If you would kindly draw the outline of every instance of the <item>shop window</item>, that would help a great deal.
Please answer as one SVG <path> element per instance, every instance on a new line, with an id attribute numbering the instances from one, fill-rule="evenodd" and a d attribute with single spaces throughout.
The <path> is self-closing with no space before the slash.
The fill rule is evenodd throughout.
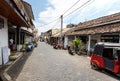
<path id="1" fill-rule="evenodd" d="M 101 41 L 104 42 L 109 42 L 118 43 L 119 41 L 119 35 L 102 35 L 101 37 Z"/>
<path id="2" fill-rule="evenodd" d="M 4 19 L 0 18 L 0 29 L 4 28 Z"/>

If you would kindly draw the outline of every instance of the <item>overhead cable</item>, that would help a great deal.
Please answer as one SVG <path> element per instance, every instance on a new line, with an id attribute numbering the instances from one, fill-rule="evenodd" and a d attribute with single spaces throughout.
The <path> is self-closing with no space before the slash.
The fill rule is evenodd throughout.
<path id="1" fill-rule="evenodd" d="M 96 0 L 92 0 L 91 2 L 87 4 L 83 7 L 82 8 L 82 9 L 86 7 L 95 1 Z M 81 14 L 78 14 L 73 17 L 75 17 Z M 78 13 L 81 9 L 77 11 Z M 76 18 L 72 19 L 73 20 Z"/>
<path id="2" fill-rule="evenodd" d="M 83 7 L 91 1 L 93 0 L 89 0 L 79 7 L 68 14 L 64 16 L 64 14 L 68 12 L 71 8 L 77 4 L 80 0 L 77 1 L 77 2 L 73 4 L 70 8 L 63 13 L 63 17 L 66 17 L 73 13 L 79 9 Z M 48 23 L 41 26 L 39 27 L 42 27 L 50 24 L 58 20 L 60 17 Z"/>
<path id="3" fill-rule="evenodd" d="M 63 13 L 63 15 L 66 13 L 79 2 L 81 0 L 79 0 L 73 4 L 70 8 Z M 48 25 L 52 23 L 58 19 L 55 20 L 50 22 L 44 25 L 40 26 L 41 27 Z M 41 17 L 44 18 L 48 18 L 46 17 Z"/>
<path id="4" fill-rule="evenodd" d="M 60 25 L 60 20 L 58 20 L 53 26 L 52 28 L 56 28 L 54 27 L 58 25 L 59 23 Z"/>
<path id="5" fill-rule="evenodd" d="M 66 17 L 73 13 L 79 9 L 83 7 L 91 1 L 93 0 L 88 0 L 88 1 L 84 3 L 84 4 L 79 7 L 68 14 L 63 17 Z"/>
<path id="6" fill-rule="evenodd" d="M 60 18 L 58 18 L 54 20 L 50 22 L 49 22 L 46 24 L 39 26 L 42 27 L 48 25 L 58 20 Z"/>
<path id="7" fill-rule="evenodd" d="M 63 13 L 63 15 L 66 13 L 71 9 L 73 8 L 71 7 L 74 7 L 80 0 L 77 1 L 77 2 L 73 4 L 70 8 Z"/>

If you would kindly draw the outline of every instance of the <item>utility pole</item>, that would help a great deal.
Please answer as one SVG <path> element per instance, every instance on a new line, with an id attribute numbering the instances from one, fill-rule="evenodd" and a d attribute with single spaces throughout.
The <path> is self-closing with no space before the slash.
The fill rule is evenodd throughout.
<path id="1" fill-rule="evenodd" d="M 62 35 L 63 23 L 63 15 L 61 15 L 61 35 L 60 42 L 62 45 Z"/>

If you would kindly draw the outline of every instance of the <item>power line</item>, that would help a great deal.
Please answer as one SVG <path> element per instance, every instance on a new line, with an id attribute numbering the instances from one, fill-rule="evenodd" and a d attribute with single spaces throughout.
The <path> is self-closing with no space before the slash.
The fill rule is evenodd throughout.
<path id="1" fill-rule="evenodd" d="M 83 7 L 81 8 L 84 8 L 91 4 L 91 3 L 95 1 L 96 0 L 91 0 L 93 1 L 89 3 Z M 77 14 L 79 15 L 75 15 L 74 17 L 76 17 L 81 14 Z M 79 12 L 81 10 L 76 11 Z M 73 20 L 76 18 L 72 19 Z M 71 19 L 70 18 L 70 20 L 71 20 Z"/>
<path id="2" fill-rule="evenodd" d="M 49 17 L 45 16 L 47 17 L 34 17 L 37 18 L 56 18 L 54 17 Z M 56 17 L 58 17 L 57 15 Z"/>
<path id="3" fill-rule="evenodd" d="M 77 2 L 73 4 L 70 8 L 63 13 L 63 15 L 66 13 L 71 9 L 73 8 L 71 7 L 74 7 L 80 0 L 77 1 Z"/>
<path id="4" fill-rule="evenodd" d="M 63 13 L 63 15 L 66 13 L 79 2 L 81 0 L 79 0 L 73 4 L 70 8 Z M 41 27 L 45 26 L 52 23 L 58 19 L 55 19 L 55 20 L 48 23 L 44 25 L 40 26 Z M 41 18 L 53 18 L 51 17 L 38 17 Z"/>
<path id="5" fill-rule="evenodd" d="M 65 16 L 62 17 L 66 17 L 73 13 L 84 6 L 92 0 L 89 0 L 82 5 L 68 14 Z M 77 2 L 73 4 L 70 8 L 63 13 L 63 15 L 67 12 L 81 0 L 78 0 Z M 41 26 L 39 27 L 42 27 L 50 24 L 58 20 L 60 17 L 48 23 Z"/>
<path id="6" fill-rule="evenodd" d="M 53 26 L 52 28 L 56 28 L 54 27 L 58 25 L 59 23 L 60 25 L 60 20 L 58 20 Z"/>
<path id="7" fill-rule="evenodd" d="M 71 12 L 65 16 L 63 17 L 66 17 L 73 13 L 79 9 L 83 7 L 88 3 L 93 0 L 89 0 L 82 5 L 76 9 Z"/>
<path id="8" fill-rule="evenodd" d="M 41 26 L 39 27 L 42 27 L 50 24 L 58 20 L 59 18 L 56 19 L 48 23 Z"/>

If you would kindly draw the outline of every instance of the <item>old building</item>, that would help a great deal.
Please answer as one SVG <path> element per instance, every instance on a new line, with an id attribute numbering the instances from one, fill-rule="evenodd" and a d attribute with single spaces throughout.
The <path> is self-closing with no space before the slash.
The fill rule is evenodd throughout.
<path id="1" fill-rule="evenodd" d="M 57 43 L 57 38 L 54 37 L 54 35 L 58 33 L 59 31 L 60 33 L 60 29 L 56 29 L 58 28 L 54 29 L 49 29 L 49 30 L 45 32 L 45 38 L 46 42 L 52 45 L 56 43 Z"/>
<path id="2" fill-rule="evenodd" d="M 64 35 L 72 28 L 64 28 L 62 29 L 62 33 L 61 35 L 61 31 L 57 31 L 59 32 L 53 35 L 53 37 L 57 39 L 56 42 L 57 40 L 57 44 L 62 44 L 63 48 L 66 49 L 68 44 L 67 40 L 68 42 L 68 38 Z"/>
<path id="3" fill-rule="evenodd" d="M 13 49 L 20 50 L 20 46 L 23 41 L 21 43 L 21 40 L 24 40 L 25 35 L 29 33 L 28 32 L 31 34 L 28 30 L 25 30 L 20 27 L 23 27 L 29 29 L 29 28 L 31 29 L 35 28 L 33 27 L 33 23 L 32 21 L 34 18 L 31 7 L 31 5 L 26 2 L 22 0 L 1 0 L 0 3 L 0 65 L 6 63 L 8 60 L 9 54 L 10 56 L 10 51 L 13 51 L 9 49 L 10 45 L 9 39 L 10 40 L 12 37 L 13 41 Z M 23 32 L 24 30 L 24 34 Z M 2 60 L 3 58 L 3 62 Z"/>
<path id="4" fill-rule="evenodd" d="M 85 42 L 87 46 L 87 50 L 90 51 L 90 50 L 94 45 L 95 43 L 100 41 L 105 42 L 112 42 L 119 43 L 120 41 L 120 13 L 116 13 L 114 14 L 102 17 L 92 20 L 84 22 L 79 24 L 74 28 L 70 31 L 72 32 L 67 33 L 66 36 L 74 36 L 79 37 Z"/>

